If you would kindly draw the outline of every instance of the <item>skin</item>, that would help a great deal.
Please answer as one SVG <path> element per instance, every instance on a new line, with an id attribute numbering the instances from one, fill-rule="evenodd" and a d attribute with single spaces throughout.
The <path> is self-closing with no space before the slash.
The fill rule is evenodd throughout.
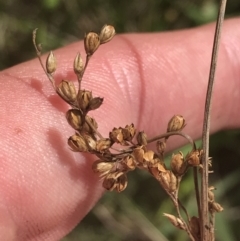
<path id="1" fill-rule="evenodd" d="M 0 136 L 1 140 L 0 151 L 0 224 L 1 239 L 11 241 L 42 240 L 51 241 L 60 239 L 73 229 L 95 204 L 103 192 L 99 178 L 91 171 L 91 165 L 95 157 L 70 152 L 65 140 L 75 132 L 67 124 L 64 114 L 69 107 L 54 92 L 37 59 L 17 65 L 0 73 Z M 117 35 L 111 42 L 101 46 L 92 58 L 86 72 L 83 83 L 83 88 L 92 90 L 94 96 L 104 97 L 104 104 L 91 114 L 98 120 L 99 130 L 106 137 L 111 128 L 133 123 L 140 130 L 144 130 L 151 137 L 165 132 L 168 120 L 175 114 L 182 114 L 188 122 L 184 132 L 195 138 L 201 137 L 204 103 L 207 85 L 214 28 L 212 24 L 203 27 L 180 31 L 160 33 Z M 239 110 L 240 106 L 240 19 L 231 19 L 224 23 L 214 92 L 211 125 L 212 132 L 227 128 L 235 128 L 240 126 Z M 57 83 L 62 79 L 76 80 L 72 68 L 73 59 L 79 50 L 84 57 L 83 42 L 78 42 L 54 51 L 56 57 L 58 61 L 58 67 L 55 75 Z M 185 143 L 179 137 L 169 143 L 169 150 Z"/>

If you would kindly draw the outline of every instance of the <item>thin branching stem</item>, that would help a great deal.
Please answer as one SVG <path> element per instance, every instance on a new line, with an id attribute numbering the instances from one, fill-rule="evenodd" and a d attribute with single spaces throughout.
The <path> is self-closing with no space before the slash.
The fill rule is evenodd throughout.
<path id="1" fill-rule="evenodd" d="M 203 148 L 203 153 L 202 162 L 203 168 L 202 172 L 201 193 L 201 207 L 202 211 L 201 228 L 202 241 L 209 241 L 209 229 L 208 206 L 208 167 L 209 147 L 209 143 L 210 121 L 210 113 L 211 109 L 212 93 L 215 76 L 216 67 L 217 63 L 218 50 L 219 46 L 221 32 L 221 28 L 224 18 L 225 9 L 227 0 L 222 0 L 221 2 L 215 31 L 213 48 L 211 62 L 208 84 L 206 98 L 204 115 L 203 130 L 202 136 Z"/>

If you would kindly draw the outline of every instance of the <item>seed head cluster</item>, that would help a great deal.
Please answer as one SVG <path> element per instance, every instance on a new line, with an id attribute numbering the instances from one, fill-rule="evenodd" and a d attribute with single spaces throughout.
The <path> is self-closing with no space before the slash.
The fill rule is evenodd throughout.
<path id="1" fill-rule="evenodd" d="M 73 128 L 74 134 L 69 137 L 67 142 L 71 150 L 75 152 L 85 152 L 95 155 L 97 160 L 92 165 L 93 171 L 98 174 L 102 182 L 102 186 L 107 190 L 121 192 L 126 188 L 128 183 L 127 174 L 136 169 L 140 169 L 146 171 L 156 179 L 172 201 L 176 209 L 177 216 L 165 213 L 164 216 L 176 227 L 186 231 L 191 240 L 198 241 L 200 236 L 199 217 L 190 217 L 183 205 L 179 200 L 178 195 L 182 178 L 190 168 L 199 169 L 201 174 L 201 160 L 202 150 L 197 148 L 191 137 L 182 132 L 186 124 L 185 119 L 180 115 L 174 115 L 169 121 L 166 128 L 166 132 L 149 140 L 145 131 L 138 131 L 132 123 L 122 127 L 113 127 L 108 136 L 104 138 L 98 128 L 98 122 L 88 114 L 102 106 L 104 98 L 94 96 L 91 90 L 86 90 L 81 88 L 81 83 L 90 59 L 100 46 L 112 40 L 115 34 L 114 26 L 104 25 L 99 34 L 94 32 L 90 32 L 85 35 L 84 41 L 84 45 L 86 57 L 84 62 L 80 53 L 77 54 L 73 62 L 73 70 L 78 81 L 78 88 L 72 81 L 62 80 L 60 84 L 56 85 L 54 78 L 54 74 L 57 68 L 56 60 L 53 52 L 50 52 L 46 61 L 45 68 L 42 62 L 40 49 L 36 43 L 36 29 L 33 33 L 33 42 L 39 59 L 42 66 L 56 93 L 71 107 L 66 113 L 66 117 L 68 124 Z M 177 135 L 183 137 L 192 145 L 192 149 L 185 157 L 181 151 L 173 155 L 168 166 L 165 162 L 164 155 L 169 137 Z M 209 187 L 209 213 L 219 212 L 223 210 L 220 204 L 216 203 L 213 192 L 214 187 Z M 153 142 L 157 143 L 154 151 L 148 148 L 148 144 Z M 180 207 L 186 213 L 187 221 L 183 219 L 180 213 Z M 197 183 L 195 183 L 196 193 L 198 190 Z"/>

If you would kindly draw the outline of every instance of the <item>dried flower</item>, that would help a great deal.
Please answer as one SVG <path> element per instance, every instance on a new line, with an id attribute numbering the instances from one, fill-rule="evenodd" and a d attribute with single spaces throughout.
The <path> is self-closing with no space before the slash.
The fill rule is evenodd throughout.
<path id="1" fill-rule="evenodd" d="M 185 118 L 184 120 L 183 116 L 179 115 L 174 115 L 170 120 L 168 123 L 167 132 L 171 132 L 183 130 L 182 129 L 186 126 L 185 122 Z"/>
<path id="2" fill-rule="evenodd" d="M 82 75 L 84 70 L 84 64 L 80 53 L 79 52 L 75 58 L 73 68 L 74 66 L 74 71 L 76 75 Z"/>
<path id="3" fill-rule="evenodd" d="M 99 35 L 97 33 L 93 32 L 88 32 L 90 33 L 87 33 L 84 39 L 84 43 L 85 51 L 87 55 L 93 55 L 93 54 L 98 48 L 100 44 L 100 42 Z"/>
<path id="4" fill-rule="evenodd" d="M 101 139 L 96 142 L 96 150 L 100 152 L 101 153 L 105 152 L 107 150 L 111 147 L 112 143 L 110 139 L 106 138 L 102 139 Z"/>
<path id="5" fill-rule="evenodd" d="M 88 108 L 89 104 L 93 97 L 92 96 L 92 92 L 87 90 L 80 90 L 77 95 L 77 100 L 79 108 L 84 112 L 86 112 Z"/>
<path id="6" fill-rule="evenodd" d="M 56 68 L 56 60 L 54 55 L 52 51 L 51 50 L 47 58 L 46 63 L 46 69 L 48 74 L 51 74 L 55 72 Z"/>
<path id="7" fill-rule="evenodd" d="M 109 25 L 104 25 L 102 29 L 101 30 L 99 37 L 100 39 L 100 43 L 103 44 L 108 42 L 114 37 L 115 33 L 115 28 L 113 26 Z"/>
<path id="8" fill-rule="evenodd" d="M 146 147 L 147 143 L 147 136 L 145 132 L 144 131 L 138 132 L 136 139 L 137 138 L 138 145 L 145 145 Z"/>
<path id="9" fill-rule="evenodd" d="M 186 230 L 184 229 L 186 229 L 184 224 L 180 219 L 173 215 L 165 213 L 162 214 L 166 217 L 167 217 L 170 222 L 176 227 L 180 229 Z"/>
<path id="10" fill-rule="evenodd" d="M 87 110 L 87 111 L 94 110 L 98 108 L 102 105 L 103 101 L 103 98 L 98 97 L 94 97 L 96 98 L 92 98 L 89 102 L 89 104 Z"/>
<path id="11" fill-rule="evenodd" d="M 133 138 L 136 132 L 136 130 L 134 126 L 134 124 L 130 124 L 132 125 L 126 125 L 125 128 L 122 128 L 123 138 L 125 141 L 132 141 Z"/>
<path id="12" fill-rule="evenodd" d="M 183 153 L 179 151 L 179 153 L 177 154 L 173 154 L 171 160 L 170 164 L 171 166 L 172 171 L 174 174 L 179 176 L 183 174 L 182 166 L 184 161 L 184 158 Z"/>
<path id="13" fill-rule="evenodd" d="M 224 209 L 223 208 L 219 203 L 215 202 L 209 202 L 209 212 L 213 213 L 216 212 L 222 212 Z"/>
<path id="14" fill-rule="evenodd" d="M 62 97 L 67 103 L 71 103 L 70 104 L 75 102 L 77 96 L 75 87 L 73 83 L 69 81 L 63 80 L 62 80 L 60 84 L 57 86 L 56 91 L 60 97 Z"/>
<path id="15" fill-rule="evenodd" d="M 115 163 L 113 162 L 109 162 L 101 160 L 99 160 L 95 161 L 92 165 L 92 168 L 95 173 L 100 173 L 100 177 L 102 177 L 106 175 L 111 172 L 111 171 L 115 165 Z"/>
<path id="16" fill-rule="evenodd" d="M 187 154 L 186 159 L 186 161 L 189 165 L 194 166 L 199 166 L 200 164 L 201 157 L 202 153 L 202 150 L 195 150 L 191 151 L 191 152 Z"/>
<path id="17" fill-rule="evenodd" d="M 72 136 L 68 139 L 68 144 L 72 150 L 72 151 L 77 152 L 87 152 L 88 150 L 88 148 L 85 140 L 81 135 L 77 134 L 76 134 Z"/>
<path id="18" fill-rule="evenodd" d="M 113 142 L 118 143 L 122 143 L 123 141 L 123 137 L 122 128 L 113 128 L 113 130 L 109 133 L 109 137 L 112 141 Z"/>
<path id="19" fill-rule="evenodd" d="M 83 121 L 82 120 L 82 116 L 80 111 L 76 109 L 72 109 L 68 110 L 66 114 L 66 118 L 71 127 L 75 129 L 76 130 L 80 130 L 82 126 Z"/>

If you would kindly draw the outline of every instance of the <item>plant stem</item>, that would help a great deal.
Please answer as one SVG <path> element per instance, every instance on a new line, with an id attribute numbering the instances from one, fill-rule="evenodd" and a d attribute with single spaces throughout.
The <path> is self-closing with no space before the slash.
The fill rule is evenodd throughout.
<path id="1" fill-rule="evenodd" d="M 203 130 L 202 138 L 203 146 L 203 152 L 202 163 L 203 167 L 201 187 L 201 206 L 202 210 L 201 229 L 201 241 L 209 241 L 209 229 L 208 206 L 208 167 L 209 145 L 209 141 L 210 119 L 210 115 L 212 95 L 212 91 L 215 77 L 215 73 L 217 61 L 218 52 L 220 36 L 221 32 L 221 28 L 224 17 L 225 9 L 227 0 L 222 0 L 220 7 L 215 31 L 213 49 L 212 54 L 210 71 L 209 76 L 206 98 L 204 115 Z"/>

